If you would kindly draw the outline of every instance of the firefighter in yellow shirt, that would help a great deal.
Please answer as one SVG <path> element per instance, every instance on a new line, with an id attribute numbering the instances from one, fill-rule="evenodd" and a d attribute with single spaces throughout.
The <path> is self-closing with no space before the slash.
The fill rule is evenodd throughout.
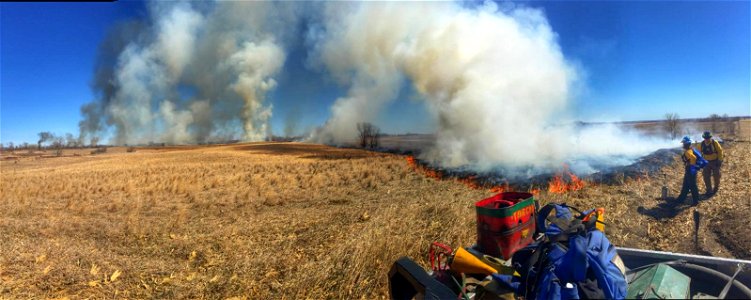
<path id="1" fill-rule="evenodd" d="M 687 135 L 682 140 L 683 148 L 684 150 L 681 157 L 685 166 L 685 172 L 681 192 L 677 199 L 678 202 L 684 202 L 689 192 L 691 192 L 693 200 L 693 205 L 697 205 L 700 199 L 696 180 L 696 176 L 698 171 L 701 167 L 697 165 L 697 157 L 694 153 L 694 150 L 691 146 L 693 142 Z"/>
<path id="2" fill-rule="evenodd" d="M 706 189 L 706 195 L 710 196 L 714 194 L 718 191 L 720 183 L 722 162 L 724 157 L 723 150 L 719 142 L 713 139 L 711 134 L 709 131 L 705 131 L 702 136 L 704 140 L 700 145 L 700 149 L 702 156 L 709 162 L 703 172 L 703 177 Z M 714 185 L 712 185 L 712 176 L 714 179 Z"/>

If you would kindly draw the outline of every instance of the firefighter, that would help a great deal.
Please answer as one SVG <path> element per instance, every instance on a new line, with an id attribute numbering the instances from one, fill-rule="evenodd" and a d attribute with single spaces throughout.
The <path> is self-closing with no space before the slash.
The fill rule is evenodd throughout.
<path id="1" fill-rule="evenodd" d="M 684 151 L 681 157 L 685 165 L 685 169 L 683 182 L 681 192 L 677 199 L 680 202 L 684 202 L 689 192 L 692 192 L 693 204 L 694 205 L 698 204 L 699 199 L 699 195 L 696 178 L 699 167 L 697 164 L 697 157 L 694 153 L 694 150 L 691 146 L 693 142 L 690 137 L 686 136 L 682 140 L 682 142 Z"/>
<path id="2" fill-rule="evenodd" d="M 707 166 L 703 170 L 703 179 L 705 184 L 707 197 L 714 195 L 718 191 L 720 183 L 721 174 L 720 170 L 722 165 L 723 157 L 723 150 L 719 142 L 713 139 L 711 134 L 709 131 L 705 131 L 702 136 L 704 140 L 700 145 L 700 150 L 702 155 L 708 162 Z M 712 177 L 714 177 L 714 185 L 712 185 Z"/>

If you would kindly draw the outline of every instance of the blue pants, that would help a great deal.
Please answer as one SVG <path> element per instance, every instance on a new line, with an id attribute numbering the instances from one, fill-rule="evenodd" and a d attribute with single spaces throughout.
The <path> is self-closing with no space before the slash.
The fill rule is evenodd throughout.
<path id="1" fill-rule="evenodd" d="M 677 199 L 680 202 L 684 202 L 689 192 L 692 192 L 693 204 L 697 204 L 699 200 L 699 194 L 696 180 L 697 178 L 697 174 L 691 172 L 687 167 L 684 176 L 683 185 L 680 194 Z"/>

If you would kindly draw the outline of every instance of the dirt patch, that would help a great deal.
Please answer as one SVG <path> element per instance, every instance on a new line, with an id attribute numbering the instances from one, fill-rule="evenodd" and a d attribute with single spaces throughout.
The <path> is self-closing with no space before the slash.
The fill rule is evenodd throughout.
<path id="1" fill-rule="evenodd" d="M 751 214 L 747 211 L 728 211 L 726 215 L 719 219 L 713 221 L 711 225 L 711 231 L 717 235 L 717 239 L 719 243 L 730 251 L 733 256 L 740 258 L 751 259 L 751 238 L 749 238 L 749 222 L 751 219 Z"/>

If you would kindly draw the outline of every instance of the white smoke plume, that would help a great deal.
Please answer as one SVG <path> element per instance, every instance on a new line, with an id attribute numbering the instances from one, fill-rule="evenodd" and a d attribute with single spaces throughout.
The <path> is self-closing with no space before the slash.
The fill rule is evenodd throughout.
<path id="1" fill-rule="evenodd" d="M 154 141 L 180 144 L 232 139 L 236 138 L 251 141 L 265 140 L 269 134 L 269 120 L 272 114 L 272 106 L 266 98 L 267 93 L 276 87 L 275 76 L 281 71 L 286 57 L 284 44 L 296 29 L 300 6 L 280 3 L 254 2 L 224 2 L 210 3 L 188 2 L 154 2 L 149 5 L 149 19 L 145 22 L 134 22 L 114 31 L 102 46 L 93 85 L 97 99 L 81 108 L 83 119 L 80 123 L 81 138 L 105 135 L 113 128 L 111 144 L 138 144 Z"/>
<path id="2" fill-rule="evenodd" d="M 82 107 L 81 138 L 111 134 L 113 144 L 137 144 L 152 141 L 174 143 L 197 143 L 235 139 L 257 141 L 269 138 L 273 99 L 266 99 L 269 92 L 275 89 L 291 47 L 307 47 L 307 62 L 346 87 L 347 93 L 334 102 L 329 120 L 311 136 L 314 142 L 344 144 L 355 139 L 357 122 L 373 122 L 388 103 L 398 98 L 403 85 L 408 84 L 424 101 L 437 125 L 435 146 L 422 154 L 422 158 L 445 167 L 465 167 L 480 171 L 494 169 L 551 171 L 567 164 L 580 172 L 591 173 L 596 165 L 622 164 L 671 144 L 650 140 L 614 127 L 572 126 L 567 115 L 582 74 L 563 55 L 554 32 L 541 10 L 511 4 L 436 2 L 206 2 L 170 2 L 153 2 L 149 7 L 149 20 L 120 25 L 103 44 L 92 84 L 97 99 Z"/>
<path id="3" fill-rule="evenodd" d="M 319 142 L 341 144 L 354 139 L 356 122 L 371 121 L 386 104 L 396 98 L 400 84 L 406 79 L 418 91 L 438 120 L 435 147 L 423 154 L 422 158 L 445 167 L 467 167 L 477 170 L 486 170 L 499 167 L 512 170 L 557 169 L 565 163 L 591 157 L 644 155 L 656 149 L 614 129 L 581 131 L 572 126 L 563 126 L 577 79 L 577 70 L 564 57 L 557 43 L 557 37 L 540 10 L 521 7 L 500 8 L 490 1 L 476 8 L 457 3 L 390 3 L 329 4 L 323 28 L 308 36 L 314 43 L 313 53 L 340 82 L 349 86 L 348 96 L 337 100 L 331 110 L 332 118 L 311 138 Z M 619 137 L 612 146 L 597 146 L 604 141 L 597 138 L 600 134 Z M 585 171 L 587 166 L 576 166 Z"/>
<path id="4" fill-rule="evenodd" d="M 255 141 L 262 140 L 267 136 L 268 121 L 271 116 L 271 106 L 263 107 L 260 101 L 264 94 L 276 86 L 274 79 L 270 77 L 280 69 L 284 61 L 282 50 L 271 41 L 265 40 L 258 44 L 246 42 L 241 49 L 230 57 L 224 67 L 234 70 L 237 79 L 232 85 L 232 89 L 244 98 L 245 106 L 242 115 L 244 120 L 245 140 Z"/>

